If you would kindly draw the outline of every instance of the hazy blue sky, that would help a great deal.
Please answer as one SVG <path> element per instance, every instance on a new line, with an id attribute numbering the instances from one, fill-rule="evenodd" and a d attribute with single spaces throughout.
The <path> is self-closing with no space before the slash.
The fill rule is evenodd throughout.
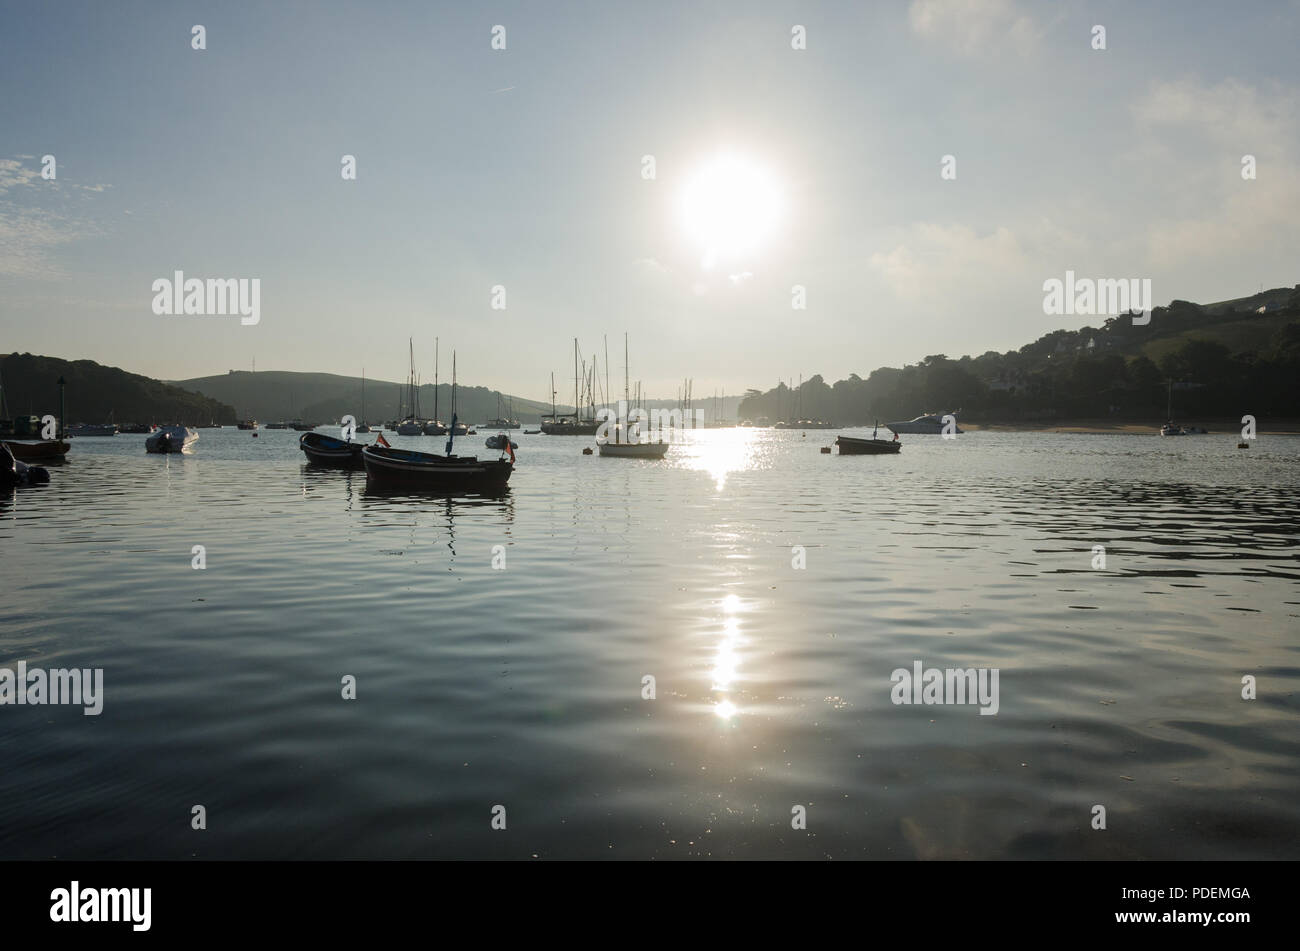
<path id="1" fill-rule="evenodd" d="M 590 352 L 607 332 L 620 378 L 622 332 L 632 337 L 632 375 L 664 397 L 688 375 L 700 396 L 820 373 L 830 380 L 924 357 L 1018 347 L 1049 330 L 1099 321 L 1044 316 L 1042 282 L 1071 268 L 1082 276 L 1152 278 L 1155 299 L 1215 300 L 1300 281 L 1299 3 L 1198 2 L 571 3 L 517 3 L 0 3 L 0 349 L 91 359 L 170 379 L 258 367 L 403 377 L 409 335 L 430 381 L 435 335 L 458 352 L 462 380 L 544 400 L 550 371 L 571 374 L 573 336 Z M 706 269 L 698 235 L 681 226 L 678 200 L 694 172 L 718 153 L 741 154 L 779 186 L 780 215 L 767 239 Z M 151 283 L 181 268 L 189 276 L 260 278 L 262 320 L 154 316 Z M 357 156 L 357 181 L 340 178 L 342 155 Z M 57 157 L 57 180 L 39 178 L 42 155 Z M 207 50 L 191 50 L 191 25 L 205 25 Z M 791 49 L 792 25 L 807 27 L 807 50 Z M 793 284 L 807 287 L 807 310 L 791 309 Z M 943 155 L 956 156 L 957 180 L 940 179 Z M 1258 179 L 1242 180 L 1242 155 L 1256 156 Z M 1106 26 L 1106 51 L 1091 49 L 1093 24 Z M 506 51 L 490 48 L 494 24 L 506 26 Z M 491 287 L 506 287 L 506 310 L 490 308 Z M 655 156 L 657 179 L 642 179 L 644 154 Z"/>

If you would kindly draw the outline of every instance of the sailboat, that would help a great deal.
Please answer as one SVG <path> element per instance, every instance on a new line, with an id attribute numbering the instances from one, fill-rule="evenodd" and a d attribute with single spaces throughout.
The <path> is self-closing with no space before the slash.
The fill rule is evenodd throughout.
<path id="1" fill-rule="evenodd" d="M 408 401 L 405 414 L 396 427 L 396 432 L 400 435 L 421 435 L 424 431 L 423 424 L 418 418 L 418 387 L 416 380 L 413 351 L 413 340 L 408 338 L 409 356 L 409 365 L 407 389 Z"/>
<path id="2" fill-rule="evenodd" d="M 572 414 L 556 415 L 554 408 L 551 417 L 544 418 L 541 425 L 541 431 L 549 435 L 595 435 L 600 425 L 594 417 L 583 419 L 580 415 L 578 356 L 578 340 L 574 338 L 575 391 L 574 410 Z"/>
<path id="3" fill-rule="evenodd" d="M 372 427 L 366 422 L 365 405 L 365 382 L 364 369 L 363 367 L 361 379 L 361 412 L 360 421 L 356 424 L 354 432 L 359 433 L 368 433 L 372 432 Z"/>
<path id="4" fill-rule="evenodd" d="M 612 429 L 612 434 L 603 441 L 598 440 L 599 454 L 603 457 L 626 458 L 663 459 L 671 444 L 664 440 L 661 433 L 659 441 L 648 441 L 645 433 L 640 433 L 638 438 L 634 439 L 628 429 L 625 421 L 620 420 Z M 623 406 L 629 405 L 629 381 L 627 336 L 625 332 L 625 393 Z"/>
<path id="5" fill-rule="evenodd" d="M 1186 430 L 1175 425 L 1172 420 L 1172 390 L 1173 380 L 1169 380 L 1167 407 L 1167 422 L 1160 428 L 1160 434 L 1162 437 L 1171 436 L 1183 436 L 1188 434 Z"/>
<path id="6" fill-rule="evenodd" d="M 438 492 L 450 491 L 497 492 L 505 489 L 514 467 L 514 447 L 507 444 L 498 460 L 480 460 L 475 456 L 464 457 L 453 455 L 454 438 L 466 429 L 458 420 L 456 409 L 456 361 L 453 353 L 452 418 L 444 455 L 410 451 L 377 444 L 363 447 L 362 460 L 367 476 L 368 485 L 377 488 L 412 488 Z M 509 459 L 504 458 L 507 451 L 510 455 Z"/>
<path id="7" fill-rule="evenodd" d="M 501 412 L 501 393 L 497 390 L 497 417 L 484 423 L 484 428 L 495 429 L 516 429 L 520 428 L 520 424 L 519 420 L 508 417 L 502 417 Z"/>
<path id="8" fill-rule="evenodd" d="M 439 418 L 438 406 L 439 392 L 439 366 L 440 362 L 439 347 L 440 343 L 439 338 L 435 338 L 435 386 L 434 395 L 435 403 L 433 419 L 425 421 L 423 428 L 424 435 L 437 436 L 446 435 L 448 431 L 446 426 Z"/>

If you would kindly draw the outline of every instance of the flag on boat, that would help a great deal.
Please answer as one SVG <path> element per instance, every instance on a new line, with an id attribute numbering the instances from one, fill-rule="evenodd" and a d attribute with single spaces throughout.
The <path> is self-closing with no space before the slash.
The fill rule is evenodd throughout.
<path id="1" fill-rule="evenodd" d="M 380 445 L 384 447 L 392 448 L 388 442 L 382 434 L 379 434 L 376 439 L 376 445 Z"/>

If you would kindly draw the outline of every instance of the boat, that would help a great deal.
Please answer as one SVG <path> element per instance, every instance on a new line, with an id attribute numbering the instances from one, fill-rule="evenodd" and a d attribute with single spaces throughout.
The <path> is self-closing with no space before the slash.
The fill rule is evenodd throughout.
<path id="1" fill-rule="evenodd" d="M 503 450 L 508 446 L 513 450 L 518 449 L 518 444 L 508 438 L 505 432 L 488 437 L 485 441 L 486 447 L 490 449 Z"/>
<path id="2" fill-rule="evenodd" d="M 16 460 L 27 462 L 38 461 L 59 463 L 63 461 L 71 445 L 65 440 L 48 440 L 29 442 L 5 440 L 4 444 Z"/>
<path id="3" fill-rule="evenodd" d="M 300 437 L 299 446 L 306 456 L 309 463 L 322 466 L 340 468 L 359 469 L 363 468 L 361 456 L 363 444 L 347 441 L 321 433 L 307 432 Z"/>
<path id="4" fill-rule="evenodd" d="M 146 451 L 150 453 L 181 453 L 187 451 L 200 437 L 196 431 L 185 426 L 164 426 L 146 439 Z"/>
<path id="5" fill-rule="evenodd" d="M 150 434 L 157 428 L 151 424 L 135 423 L 127 423 L 120 426 L 119 432 L 123 434 Z"/>
<path id="6" fill-rule="evenodd" d="M 505 489 L 514 466 L 509 460 L 480 461 L 477 457 L 445 456 L 377 445 L 367 445 L 362 450 L 361 455 L 369 484 L 379 487 L 406 487 L 430 490 L 464 490 L 485 491 Z"/>
<path id="7" fill-rule="evenodd" d="M 452 453 L 456 431 L 460 428 L 456 412 L 456 362 L 453 354 L 452 418 L 445 456 L 394 448 L 378 442 L 362 448 L 362 458 L 367 477 L 368 488 L 414 488 L 430 491 L 451 491 L 492 492 L 505 489 L 513 469 L 514 461 L 513 443 L 507 441 L 503 451 L 510 454 L 511 459 L 480 460 L 476 457 L 461 457 Z"/>
<path id="8" fill-rule="evenodd" d="M 416 420 L 408 419 L 398 423 L 395 430 L 398 435 L 424 435 L 424 425 Z"/>
<path id="9" fill-rule="evenodd" d="M 839 447 L 839 455 L 888 454 L 898 454 L 901 450 L 901 443 L 897 439 L 887 440 L 876 438 L 869 439 L 853 437 L 838 436 L 835 443 Z"/>
<path id="10" fill-rule="evenodd" d="M 69 427 L 68 435 L 74 437 L 99 437 L 116 436 L 119 431 L 118 425 L 110 423 L 100 424 L 90 424 L 80 423 Z"/>
<path id="11" fill-rule="evenodd" d="M 12 487 L 48 483 L 50 480 L 48 471 L 42 466 L 31 466 L 15 458 L 9 448 L 7 443 L 0 443 L 0 487 L 8 488 Z"/>
<path id="12" fill-rule="evenodd" d="M 624 443 L 608 441 L 598 444 L 599 455 L 620 458 L 662 459 L 670 447 L 670 443 L 666 442 Z"/>
<path id="13" fill-rule="evenodd" d="M 661 459 L 666 455 L 671 443 L 663 438 L 662 430 L 657 440 L 651 441 L 647 432 L 639 431 L 637 440 L 632 439 L 628 428 L 621 422 L 617 422 L 610 430 L 611 434 L 603 438 L 597 437 L 599 453 L 602 457 L 652 459 Z M 630 401 L 627 349 L 627 337 L 625 333 L 625 386 L 624 405 L 628 405 Z"/>
<path id="14" fill-rule="evenodd" d="M 302 432 L 313 431 L 320 425 L 318 423 L 306 422 L 300 419 L 296 419 L 290 422 L 290 428 L 296 431 Z"/>
<path id="15" fill-rule="evenodd" d="M 956 425 L 956 413 L 949 414 L 926 414 L 907 421 L 888 422 L 884 424 L 888 429 L 897 434 L 912 434 L 941 435 L 944 431 L 944 415 L 952 416 L 954 429 L 951 431 L 959 435 L 964 432 Z"/>
<path id="16" fill-rule="evenodd" d="M 483 424 L 483 428 L 492 429 L 505 430 L 520 429 L 521 427 L 519 420 L 506 416 L 501 416 L 501 393 L 497 390 L 497 417 Z"/>
<path id="17" fill-rule="evenodd" d="M 1203 428 L 1178 426 L 1173 422 L 1172 405 L 1172 386 L 1174 381 L 1169 380 L 1167 407 L 1167 421 L 1161 428 L 1159 432 L 1162 437 L 1182 436 L 1196 434 L 1204 434 L 1208 432 Z"/>
<path id="18" fill-rule="evenodd" d="M 534 435 L 537 434 L 541 434 L 540 428 L 535 430 L 523 430 L 524 434 Z"/>
<path id="19" fill-rule="evenodd" d="M 585 435 L 594 436 L 602 424 L 593 417 L 584 419 L 580 415 L 579 376 L 578 369 L 578 340 L 574 338 L 575 393 L 574 412 L 570 414 L 557 414 L 554 402 L 554 379 L 552 375 L 553 412 L 549 417 L 543 417 L 540 428 L 543 433 L 550 435 Z"/>
<path id="20" fill-rule="evenodd" d="M 237 425 L 237 428 L 241 430 L 258 430 L 258 422 L 254 419 L 241 420 Z"/>
<path id="21" fill-rule="evenodd" d="M 291 428 L 290 422 L 282 421 L 267 423 L 265 428 L 270 429 L 284 430 Z"/>

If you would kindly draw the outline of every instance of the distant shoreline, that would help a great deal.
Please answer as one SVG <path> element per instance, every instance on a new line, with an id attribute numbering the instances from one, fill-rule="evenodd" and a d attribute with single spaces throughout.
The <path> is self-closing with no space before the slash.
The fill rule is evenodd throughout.
<path id="1" fill-rule="evenodd" d="M 1161 423 L 1124 422 L 1089 419 L 1071 419 L 1067 420 L 970 423 L 959 419 L 959 427 L 966 431 L 1007 432 L 1044 432 L 1068 434 L 1135 434 L 1158 435 Z M 1210 421 L 1178 419 L 1174 421 L 1180 425 L 1194 425 L 1206 429 L 1209 435 L 1227 435 L 1240 436 L 1242 425 L 1238 416 L 1234 419 Z M 1272 421 L 1267 419 L 1257 423 L 1257 434 L 1300 434 L 1300 420 L 1282 420 Z"/>

